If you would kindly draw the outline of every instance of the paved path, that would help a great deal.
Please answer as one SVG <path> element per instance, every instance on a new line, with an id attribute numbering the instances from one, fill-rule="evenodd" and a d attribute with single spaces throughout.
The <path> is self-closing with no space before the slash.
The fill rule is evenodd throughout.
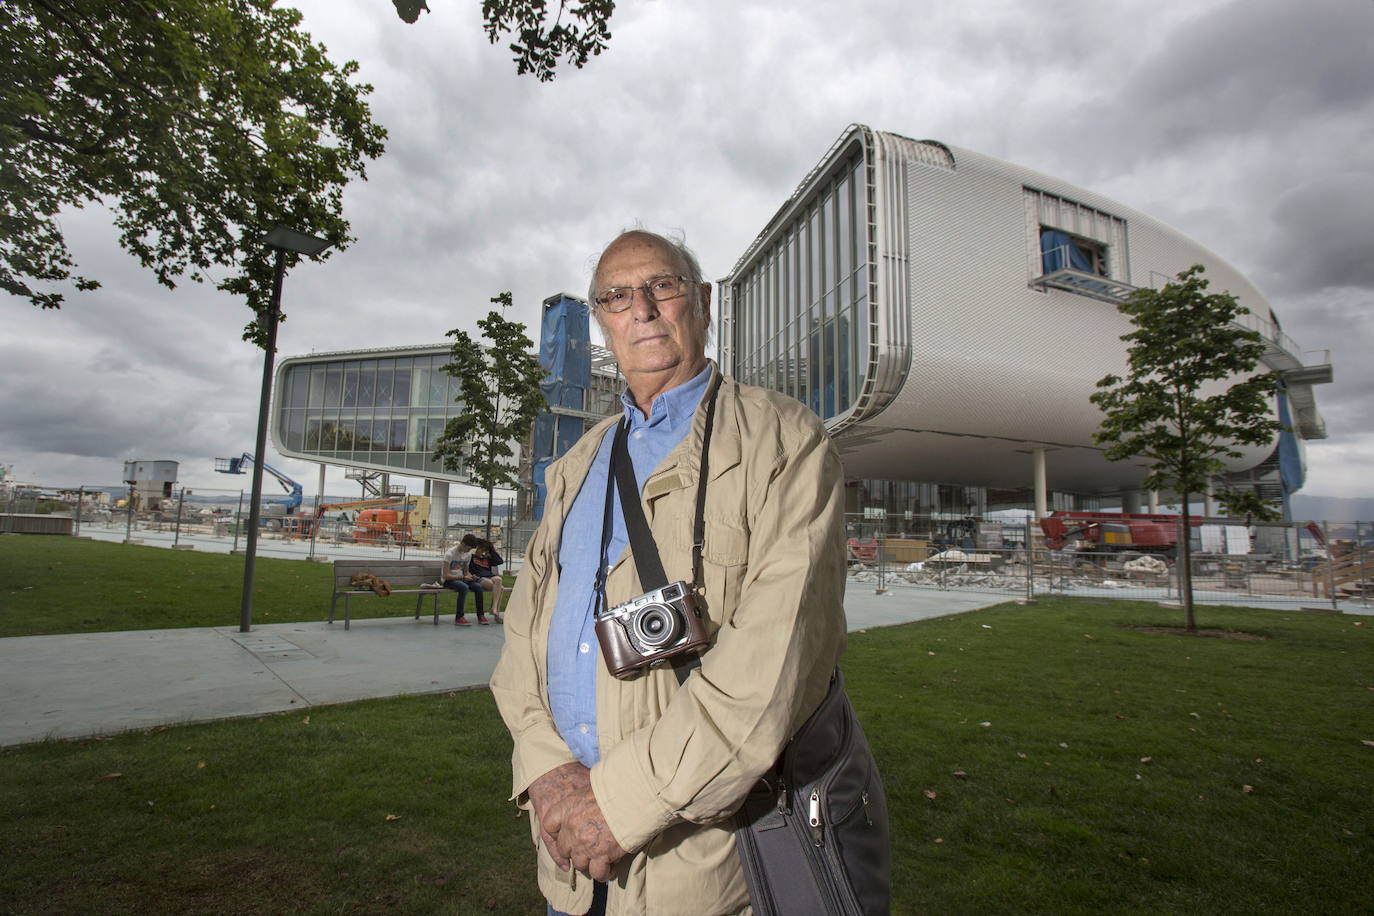
<path id="1" fill-rule="evenodd" d="M 350 630 L 322 622 L 258 625 L 245 635 L 233 627 L 135 631 L 0 639 L 0 746 L 119 732 L 162 725 L 253 715 L 361 699 L 446 691 L 486 685 L 503 644 L 503 626 L 456 627 L 444 616 L 437 627 L 424 615 L 417 621 L 410 617 L 354 620 Z M 970 595 L 911 590 L 880 596 L 860 588 L 847 599 L 850 629 L 887 625 L 995 604 L 1007 599 L 999 594 Z"/>
<path id="2" fill-rule="evenodd" d="M 456 627 L 444 616 L 437 628 L 429 615 L 417 621 L 410 617 L 354 620 L 351 630 L 321 622 L 258 625 L 245 635 L 233 627 L 135 631 L 0 639 L 0 746 L 120 732 L 163 725 L 245 716 L 380 697 L 439 692 L 486 685 L 503 644 L 503 626 Z M 845 600 L 850 631 L 897 624 L 981 608 L 1015 599 L 1006 592 L 942 591 L 899 586 L 877 596 L 871 583 L 851 582 Z M 1348 606 L 1346 613 L 1370 613 Z"/>

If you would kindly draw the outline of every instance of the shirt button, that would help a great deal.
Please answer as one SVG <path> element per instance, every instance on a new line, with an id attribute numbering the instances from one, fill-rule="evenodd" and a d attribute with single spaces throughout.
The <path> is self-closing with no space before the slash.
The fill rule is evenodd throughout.
<path id="1" fill-rule="evenodd" d="M 633 434 L 635 439 L 642 439 L 643 435 L 643 430 L 638 430 Z"/>
<path id="2" fill-rule="evenodd" d="M 587 654 L 589 651 L 589 644 L 584 642 L 580 645 L 579 649 L 582 654 Z"/>
<path id="3" fill-rule="evenodd" d="M 578 730 L 583 734 L 588 734 L 589 730 L 588 724 L 578 724 Z"/>

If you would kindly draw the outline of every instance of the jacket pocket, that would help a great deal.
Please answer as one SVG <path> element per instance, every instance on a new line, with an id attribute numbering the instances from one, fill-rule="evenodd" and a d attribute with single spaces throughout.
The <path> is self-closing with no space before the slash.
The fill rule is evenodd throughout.
<path id="1" fill-rule="evenodd" d="M 747 562 L 749 546 L 749 533 L 740 526 L 720 519 L 713 519 L 708 516 L 703 546 L 703 568 L 705 596 L 707 601 L 707 612 L 717 627 L 728 625 L 734 610 L 738 605 Z"/>

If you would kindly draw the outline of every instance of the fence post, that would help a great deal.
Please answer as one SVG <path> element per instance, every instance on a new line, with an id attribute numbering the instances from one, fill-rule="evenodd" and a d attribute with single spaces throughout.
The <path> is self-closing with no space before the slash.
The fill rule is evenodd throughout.
<path id="1" fill-rule="evenodd" d="M 237 509 L 234 518 L 234 539 L 231 551 L 231 555 L 238 553 L 238 543 L 239 531 L 241 524 L 242 508 L 242 504 L 244 496 L 244 492 L 241 488 Z"/>
<path id="2" fill-rule="evenodd" d="M 1034 554 L 1032 532 L 1029 522 L 1026 529 L 1025 558 L 1026 580 L 1026 594 L 1020 603 L 1024 605 L 1035 604 L 1033 581 L 1034 573 Z"/>
<path id="3" fill-rule="evenodd" d="M 134 485 L 130 484 L 129 489 L 129 493 L 126 504 L 126 535 L 125 542 L 128 543 L 131 538 L 132 521 L 134 508 Z"/>
<path id="4" fill-rule="evenodd" d="M 1356 537 L 1359 555 L 1361 604 L 1363 608 L 1368 608 L 1368 599 L 1366 583 L 1365 552 L 1364 542 L 1360 534 L 1359 524 L 1357 522 L 1356 527 Z"/>
<path id="5" fill-rule="evenodd" d="M 84 500 L 84 485 L 80 485 L 78 492 L 78 498 L 75 513 L 75 527 L 74 536 L 80 537 L 81 521 L 81 511 Z"/>
<path id="6" fill-rule="evenodd" d="M 878 538 L 877 543 L 878 584 L 874 594 L 884 594 L 887 590 L 885 583 L 885 538 Z"/>
<path id="7" fill-rule="evenodd" d="M 1328 592 L 1333 610 L 1338 610 L 1338 601 L 1335 589 L 1335 581 L 1334 572 L 1335 556 L 1327 522 L 1323 520 L 1322 525 L 1323 536 L 1325 541 L 1328 560 L 1327 565 L 1327 582 Z"/>
<path id="8" fill-rule="evenodd" d="M 173 548 L 175 549 L 179 544 L 179 536 L 182 518 L 182 512 L 186 490 L 183 486 L 179 493 L 177 507 L 177 513 L 174 534 L 174 539 Z"/>

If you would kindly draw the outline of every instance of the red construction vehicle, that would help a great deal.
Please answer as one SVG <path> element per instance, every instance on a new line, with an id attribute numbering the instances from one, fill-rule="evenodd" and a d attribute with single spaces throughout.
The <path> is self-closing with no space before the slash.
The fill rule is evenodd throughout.
<path id="1" fill-rule="evenodd" d="M 418 544 L 411 521 L 415 518 L 413 513 L 404 509 L 392 509 L 372 508 L 359 511 L 354 521 L 352 535 L 354 542 L 373 542 L 389 540 L 394 543 Z"/>
<path id="2" fill-rule="evenodd" d="M 316 534 L 321 520 L 326 512 L 359 510 L 351 534 L 354 540 L 375 541 L 389 533 L 398 542 L 404 534 L 409 540 L 412 532 L 406 521 L 407 508 L 410 508 L 409 524 L 418 524 L 419 518 L 415 510 L 415 497 L 395 496 L 338 502 L 320 505 L 311 516 L 302 516 L 283 520 L 284 535 L 293 538 L 309 538 Z M 390 516 L 375 516 L 371 514 L 380 511 L 390 511 Z"/>
<path id="3" fill-rule="evenodd" d="M 1142 553 L 1174 555 L 1177 546 L 1179 530 L 1179 516 L 1163 514 L 1132 514 L 1064 511 L 1056 511 L 1038 521 L 1050 550 L 1062 550 L 1073 541 L 1082 542 L 1079 551 L 1113 552 L 1130 550 Z M 1190 527 L 1197 527 L 1204 521 L 1201 517 L 1190 517 Z"/>

